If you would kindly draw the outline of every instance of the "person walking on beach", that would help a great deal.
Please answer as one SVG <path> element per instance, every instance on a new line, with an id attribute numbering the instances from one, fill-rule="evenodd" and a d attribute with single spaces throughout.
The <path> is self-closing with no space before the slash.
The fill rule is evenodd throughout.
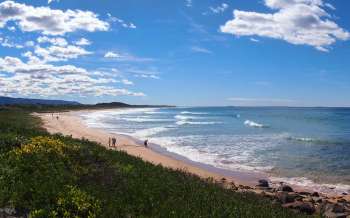
<path id="1" fill-rule="evenodd" d="M 112 146 L 115 147 L 116 147 L 116 138 L 114 136 L 112 139 Z"/>
<path id="2" fill-rule="evenodd" d="M 111 146 L 111 138 L 109 136 L 108 144 L 110 148 Z"/>
<path id="3" fill-rule="evenodd" d="M 148 145 L 148 140 L 147 138 L 144 142 L 144 145 L 147 149 Z"/>

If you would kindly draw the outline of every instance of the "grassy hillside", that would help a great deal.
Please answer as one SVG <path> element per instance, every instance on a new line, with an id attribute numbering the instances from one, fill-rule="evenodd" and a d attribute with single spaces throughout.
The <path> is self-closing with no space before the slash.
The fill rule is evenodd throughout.
<path id="1" fill-rule="evenodd" d="M 238 193 L 224 188 L 210 180 L 204 181 L 196 176 L 143 162 L 141 159 L 130 156 L 123 152 L 108 150 L 96 143 L 84 140 L 78 140 L 58 135 L 50 135 L 40 128 L 40 120 L 29 115 L 28 111 L 21 109 L 1 109 L 0 114 L 0 208 L 15 208 L 18 214 L 29 214 L 33 217 L 270 217 L 303 217 L 278 206 L 274 206 L 268 201 L 256 195 L 247 193 Z"/>

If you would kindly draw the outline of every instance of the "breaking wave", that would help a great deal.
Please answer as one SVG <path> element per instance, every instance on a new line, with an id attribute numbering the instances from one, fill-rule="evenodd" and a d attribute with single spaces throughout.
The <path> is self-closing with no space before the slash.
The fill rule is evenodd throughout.
<path id="1" fill-rule="evenodd" d="M 252 127 L 260 128 L 264 128 L 268 127 L 268 126 L 258 123 L 255 122 L 250 120 L 247 120 L 243 123 L 246 125 Z"/>

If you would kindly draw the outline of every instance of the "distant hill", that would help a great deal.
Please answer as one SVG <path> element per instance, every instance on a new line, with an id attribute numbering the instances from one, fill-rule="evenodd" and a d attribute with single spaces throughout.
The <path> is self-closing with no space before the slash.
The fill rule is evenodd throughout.
<path id="1" fill-rule="evenodd" d="M 133 106 L 125 103 L 119 102 L 112 102 L 108 103 L 98 103 L 92 106 L 101 107 L 131 107 Z"/>
<path id="2" fill-rule="evenodd" d="M 78 102 L 73 101 L 55 100 L 35 99 L 23 98 L 18 98 L 4 97 L 0 96 L 0 105 L 82 105 Z"/>
<path id="3" fill-rule="evenodd" d="M 172 107 L 174 106 L 166 105 L 132 105 L 120 102 L 110 102 L 108 103 L 98 103 L 94 105 L 90 105 L 93 107 L 104 108 L 119 108 L 123 107 L 138 108 L 156 107 Z"/>

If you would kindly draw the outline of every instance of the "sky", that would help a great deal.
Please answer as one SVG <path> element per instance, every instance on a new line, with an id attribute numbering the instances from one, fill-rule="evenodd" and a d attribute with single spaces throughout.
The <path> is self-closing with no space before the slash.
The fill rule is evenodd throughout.
<path id="1" fill-rule="evenodd" d="M 345 0 L 154 0 L 109 0 L 97 1 L 75 0 L 51 0 L 21 1 L 0 1 L 0 96 L 71 100 L 87 103 L 121 101 L 133 104 L 164 104 L 188 106 L 350 106 L 350 2 Z"/>

